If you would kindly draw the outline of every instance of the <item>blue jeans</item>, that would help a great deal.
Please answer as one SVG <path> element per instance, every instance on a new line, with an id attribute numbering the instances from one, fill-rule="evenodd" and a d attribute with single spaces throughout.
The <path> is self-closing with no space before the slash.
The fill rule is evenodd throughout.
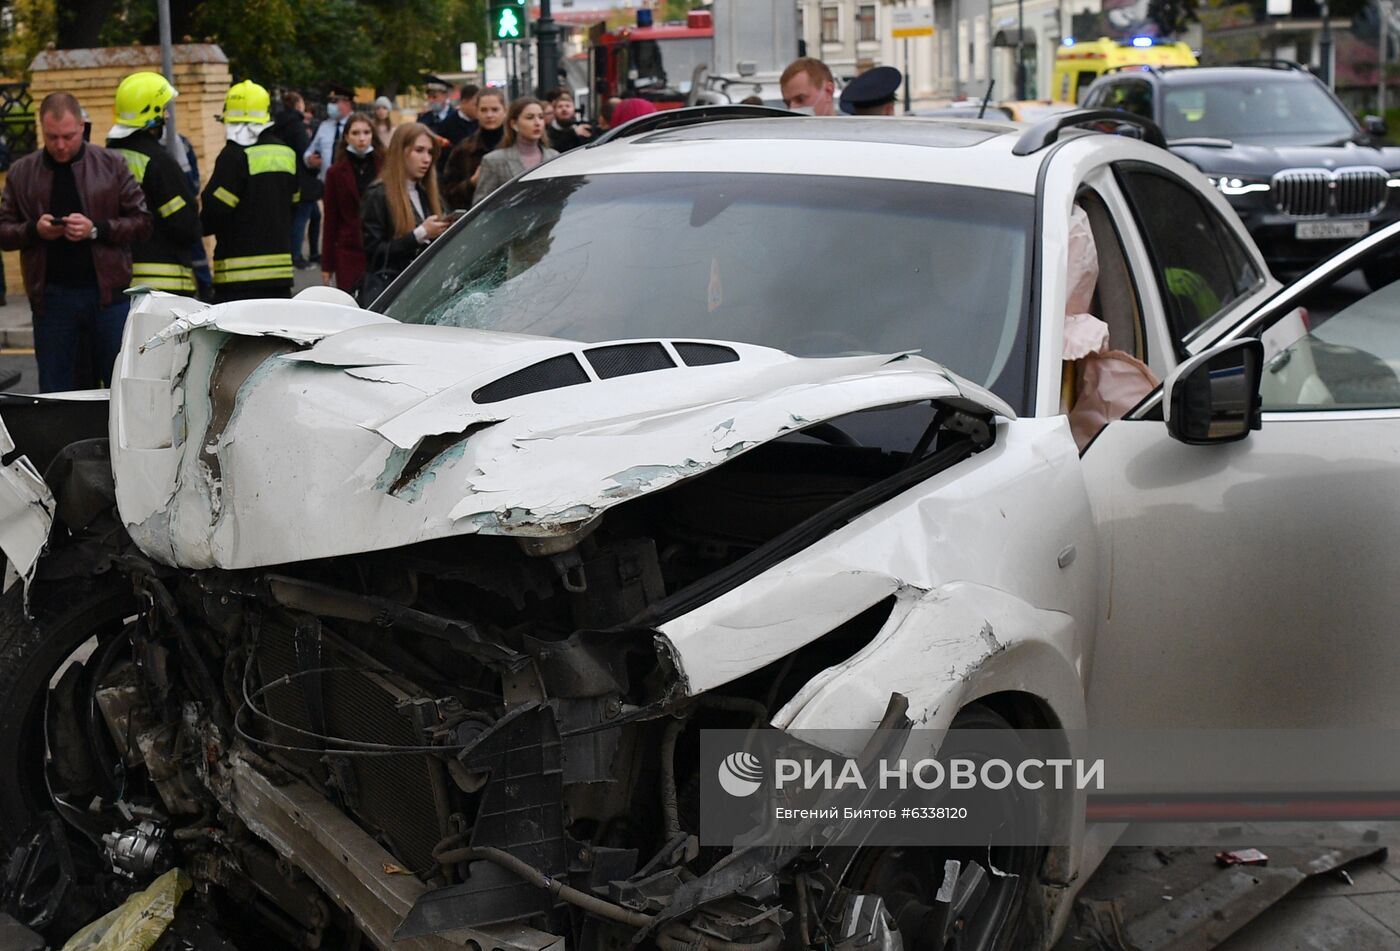
<path id="1" fill-rule="evenodd" d="M 35 353 L 41 393 L 110 386 L 129 306 L 129 298 L 118 293 L 107 307 L 101 306 L 98 288 L 80 288 L 49 285 L 43 292 L 43 313 L 33 315 Z"/>
<path id="2" fill-rule="evenodd" d="M 319 258 L 321 214 L 318 201 L 304 201 L 297 204 L 294 211 L 291 235 L 293 261 L 300 262 L 308 259 L 302 253 L 304 243 L 309 245 L 309 258 Z"/>

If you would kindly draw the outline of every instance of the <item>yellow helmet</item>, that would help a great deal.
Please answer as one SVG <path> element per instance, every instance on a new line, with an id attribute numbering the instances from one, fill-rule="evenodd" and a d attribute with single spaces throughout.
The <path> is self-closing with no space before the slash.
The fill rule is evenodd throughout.
<path id="1" fill-rule="evenodd" d="M 271 121 L 270 112 L 270 96 L 265 88 L 248 79 L 231 87 L 226 96 L 222 120 L 225 124 L 240 123 L 266 123 Z"/>
<path id="2" fill-rule="evenodd" d="M 140 71 L 125 77 L 117 88 L 114 105 L 116 125 L 137 128 L 145 128 L 163 119 L 166 105 L 179 94 L 161 74 L 149 71 Z"/>

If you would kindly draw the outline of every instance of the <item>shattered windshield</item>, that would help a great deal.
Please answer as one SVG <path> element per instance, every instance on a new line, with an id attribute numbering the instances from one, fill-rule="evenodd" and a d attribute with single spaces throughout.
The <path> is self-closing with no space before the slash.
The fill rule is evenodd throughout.
<path id="1" fill-rule="evenodd" d="M 556 337 L 585 342 L 654 337 L 732 340 L 776 348 L 801 356 L 831 356 L 852 353 L 918 351 L 1023 407 L 1026 390 L 1028 292 L 1034 200 L 1024 195 L 936 184 L 798 175 L 630 173 L 517 182 L 488 201 L 379 306 L 400 321 Z"/>

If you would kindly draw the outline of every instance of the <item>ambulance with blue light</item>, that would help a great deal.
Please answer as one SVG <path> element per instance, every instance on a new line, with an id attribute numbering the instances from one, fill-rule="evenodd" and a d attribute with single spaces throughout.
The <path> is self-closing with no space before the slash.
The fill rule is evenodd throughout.
<path id="1" fill-rule="evenodd" d="M 1092 82 L 1106 72 L 1121 68 L 1162 66 L 1189 67 L 1198 65 L 1198 61 L 1186 43 L 1166 41 L 1151 36 L 1136 36 L 1120 40 L 1105 38 L 1089 41 L 1077 41 L 1073 38 L 1065 38 L 1056 54 L 1052 85 L 1052 96 L 1055 101 L 1078 104 Z"/>

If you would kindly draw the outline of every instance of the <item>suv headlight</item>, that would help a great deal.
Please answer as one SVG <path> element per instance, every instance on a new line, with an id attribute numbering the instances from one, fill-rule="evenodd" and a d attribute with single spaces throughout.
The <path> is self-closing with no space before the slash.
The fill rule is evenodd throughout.
<path id="1" fill-rule="evenodd" d="M 1226 196 L 1231 197 L 1241 196 L 1259 192 L 1269 192 L 1271 188 L 1270 182 L 1257 179 L 1226 176 L 1208 176 L 1209 181 Z"/>

